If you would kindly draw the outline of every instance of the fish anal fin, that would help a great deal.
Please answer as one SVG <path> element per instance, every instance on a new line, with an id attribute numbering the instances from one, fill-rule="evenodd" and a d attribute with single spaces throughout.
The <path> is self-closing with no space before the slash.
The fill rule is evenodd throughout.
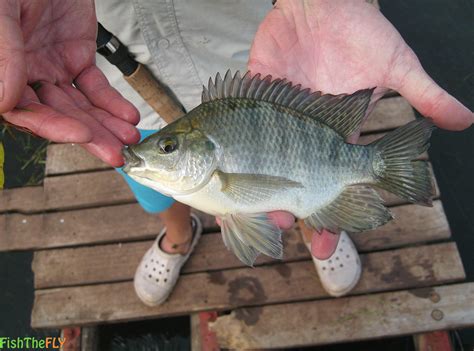
<path id="1" fill-rule="evenodd" d="M 353 185 L 347 187 L 340 193 L 338 197 L 329 204 L 323 207 L 305 219 L 305 223 L 309 226 L 319 231 L 324 228 L 334 232 L 342 230 L 350 232 L 359 232 L 373 229 L 382 225 L 393 218 L 390 212 L 383 204 L 383 200 L 377 192 L 369 186 L 361 185 Z"/>

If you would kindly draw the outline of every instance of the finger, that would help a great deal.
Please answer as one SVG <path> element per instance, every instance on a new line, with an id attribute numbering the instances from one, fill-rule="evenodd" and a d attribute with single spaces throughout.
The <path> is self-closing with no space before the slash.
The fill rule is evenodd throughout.
<path id="1" fill-rule="evenodd" d="M 90 141 L 92 137 L 91 133 L 87 127 L 79 121 L 71 117 L 61 113 L 45 105 L 32 101 L 22 103 L 22 107 L 3 114 L 4 119 L 10 123 L 28 129 L 39 136 L 52 141 L 62 143 L 84 143 Z"/>
<path id="2" fill-rule="evenodd" d="M 84 95 L 97 107 L 109 112 L 113 115 L 133 124 L 137 124 L 139 121 L 139 112 L 133 105 L 124 98 L 113 88 L 110 85 L 104 74 L 95 66 L 91 66 L 80 73 L 76 79 L 75 84 Z"/>
<path id="3" fill-rule="evenodd" d="M 107 129 L 103 126 L 93 117 L 86 112 L 77 107 L 72 99 L 61 89 L 57 86 L 49 83 L 45 83 L 37 91 L 38 96 L 42 102 L 54 107 L 57 110 L 64 113 L 66 112 L 77 120 L 88 126 L 92 135 L 92 139 L 86 144 L 82 145 L 85 149 L 105 162 L 114 167 L 118 167 L 123 165 L 123 157 L 121 152 L 124 145 Z"/>
<path id="4" fill-rule="evenodd" d="M 24 53 L 24 44 L 18 16 L 19 12 L 16 2 L 8 2 L 0 5 L 0 42 L 0 113 L 2 113 L 13 110 L 21 98 L 27 82 L 27 74 L 26 63 Z"/>
<path id="5" fill-rule="evenodd" d="M 282 211 L 276 211 L 268 213 L 268 217 L 280 228 L 285 230 L 291 228 L 295 222 L 295 217 L 290 213 Z"/>
<path id="6" fill-rule="evenodd" d="M 137 129 L 131 124 L 121 119 L 115 117 L 106 111 L 100 109 L 92 105 L 86 97 L 77 89 L 69 85 L 61 85 L 60 87 L 72 100 L 76 106 L 92 116 L 98 121 L 123 143 L 126 144 L 132 144 L 137 143 L 140 139 L 140 135 Z"/>
<path id="7" fill-rule="evenodd" d="M 339 234 L 335 234 L 325 229 L 323 229 L 321 233 L 315 231 L 312 237 L 311 246 L 311 252 L 313 256 L 320 260 L 326 260 L 335 252 L 340 236 Z"/>
<path id="8" fill-rule="evenodd" d="M 442 128 L 452 130 L 462 130 L 471 126 L 474 122 L 474 117 L 473 113 L 456 99 L 436 84 L 423 69 L 416 57 L 412 60 L 416 60 L 412 67 L 403 77 L 400 81 L 396 83 L 394 88 L 400 92 L 410 103 L 414 107 L 424 116 L 432 118 L 435 124 Z"/>

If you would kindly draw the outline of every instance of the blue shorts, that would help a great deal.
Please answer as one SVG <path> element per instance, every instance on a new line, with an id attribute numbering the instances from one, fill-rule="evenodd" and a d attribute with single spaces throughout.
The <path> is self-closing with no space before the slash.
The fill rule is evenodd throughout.
<path id="1" fill-rule="evenodd" d="M 166 196 L 156 191 L 137 182 L 123 172 L 122 168 L 115 168 L 124 177 L 130 188 L 134 194 L 138 202 L 146 212 L 153 213 L 157 213 L 162 212 L 169 208 L 174 202 L 174 199 Z M 156 132 L 156 130 L 145 130 L 139 129 L 141 137 L 140 141 L 141 141 L 148 136 Z"/>

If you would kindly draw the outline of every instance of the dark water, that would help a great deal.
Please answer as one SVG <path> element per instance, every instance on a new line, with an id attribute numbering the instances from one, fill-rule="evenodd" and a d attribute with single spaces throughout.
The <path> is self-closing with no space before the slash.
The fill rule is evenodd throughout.
<path id="1" fill-rule="evenodd" d="M 474 106 L 474 73 L 473 68 L 474 56 L 473 1 L 467 0 L 396 0 L 380 0 L 383 13 L 397 28 L 408 43 L 415 51 L 427 72 L 444 88 L 472 110 Z M 454 238 L 458 245 L 466 272 L 468 281 L 474 281 L 474 161 L 474 127 L 460 133 L 439 131 L 433 136 L 430 155 L 439 184 L 445 209 Z M 0 253 L 0 336 L 54 336 L 58 331 L 33 331 L 28 327 L 33 298 L 33 282 L 31 268 L 32 253 Z M 139 349 L 139 344 L 143 346 L 143 350 L 150 349 L 184 349 L 189 349 L 189 320 L 184 318 L 132 323 L 101 327 L 101 350 Z M 41 167 L 30 166 L 22 171 L 22 164 L 41 146 L 42 140 L 7 137 L 5 141 L 6 157 L 6 187 L 13 187 L 37 180 Z M 310 349 L 335 351 L 348 350 L 413 350 L 411 336 L 378 341 L 328 346 Z M 464 330 L 459 333 L 467 350 L 474 345 L 474 333 Z"/>

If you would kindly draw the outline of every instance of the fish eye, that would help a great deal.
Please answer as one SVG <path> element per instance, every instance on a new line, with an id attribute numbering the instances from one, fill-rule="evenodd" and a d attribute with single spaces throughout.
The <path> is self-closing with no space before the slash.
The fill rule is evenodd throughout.
<path id="1" fill-rule="evenodd" d="M 162 153 L 167 154 L 171 153 L 177 149 L 178 145 L 176 138 L 168 136 L 164 137 L 158 141 L 158 145 Z"/>

